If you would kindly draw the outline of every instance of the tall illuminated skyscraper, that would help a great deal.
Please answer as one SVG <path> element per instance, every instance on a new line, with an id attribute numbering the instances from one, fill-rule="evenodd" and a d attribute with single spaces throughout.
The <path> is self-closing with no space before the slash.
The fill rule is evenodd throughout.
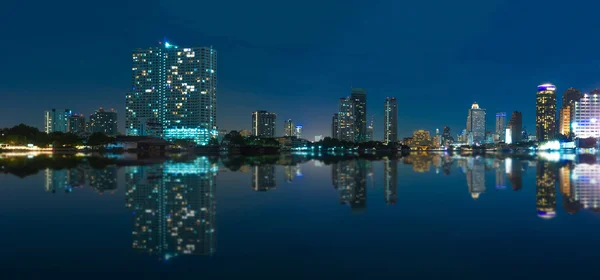
<path id="1" fill-rule="evenodd" d="M 506 112 L 499 112 L 497 113 L 496 114 L 496 121 L 495 132 L 498 136 L 498 141 L 500 142 L 504 142 L 505 140 L 506 126 Z"/>
<path id="2" fill-rule="evenodd" d="M 597 89 L 589 93 L 584 94 L 582 98 L 574 103 L 574 112 L 572 125 L 572 130 L 576 138 L 600 138 L 600 90 Z"/>
<path id="3" fill-rule="evenodd" d="M 486 110 L 479 107 L 479 105 L 475 102 L 469 110 L 466 128 L 468 136 L 468 144 L 471 145 L 477 143 L 481 143 L 485 140 L 486 128 Z"/>
<path id="4" fill-rule="evenodd" d="M 354 114 L 355 112 L 354 107 L 354 103 L 352 99 L 348 97 L 349 98 L 340 98 L 339 102 L 338 119 L 337 123 L 338 127 L 338 131 L 337 139 L 344 141 L 355 142 L 355 119 Z"/>
<path id="5" fill-rule="evenodd" d="M 292 120 L 290 119 L 289 119 L 284 122 L 284 136 L 293 136 L 294 134 L 294 128 L 295 128 Z"/>
<path id="6" fill-rule="evenodd" d="M 394 143 L 398 141 L 397 132 L 398 124 L 397 122 L 398 118 L 397 103 L 396 98 L 392 98 L 386 97 L 384 104 L 384 143 Z"/>
<path id="7" fill-rule="evenodd" d="M 559 133 L 569 137 L 571 130 L 571 122 L 574 116 L 574 106 L 575 102 L 580 100 L 583 94 L 577 89 L 573 88 L 569 88 L 563 93 L 562 102 L 562 106 L 559 113 Z"/>
<path id="8" fill-rule="evenodd" d="M 52 109 L 45 112 L 45 133 L 60 132 L 67 133 L 69 126 L 69 120 L 72 114 L 72 111 L 68 109 Z"/>
<path id="9" fill-rule="evenodd" d="M 259 110 L 252 113 L 252 135 L 262 137 L 275 137 L 276 129 L 276 114 L 268 112 L 263 110 Z"/>
<path id="10" fill-rule="evenodd" d="M 217 52 L 211 47 L 203 47 L 181 48 L 166 42 L 157 46 L 133 51 L 132 58 L 132 87 L 126 98 L 126 135 L 152 136 L 159 137 L 169 140 L 176 139 L 188 139 L 202 145 L 207 144 L 209 139 L 218 135 L 217 128 Z"/>
<path id="11" fill-rule="evenodd" d="M 354 142 L 358 142 L 358 143 L 366 141 L 367 127 L 367 109 L 366 90 L 362 88 L 351 88 L 351 94 L 350 99 L 352 100 L 354 113 L 353 114 L 354 122 L 353 126 L 354 134 Z"/>
<path id="12" fill-rule="evenodd" d="M 555 137 L 557 132 L 556 115 L 557 114 L 556 107 L 557 100 L 556 97 L 556 87 L 551 84 L 545 84 L 537 86 L 536 105 L 536 139 L 541 142 L 550 140 Z"/>

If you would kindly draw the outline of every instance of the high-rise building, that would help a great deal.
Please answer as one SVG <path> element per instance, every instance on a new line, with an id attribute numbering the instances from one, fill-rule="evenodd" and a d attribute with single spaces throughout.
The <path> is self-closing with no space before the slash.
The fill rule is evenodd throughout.
<path id="1" fill-rule="evenodd" d="M 556 121 L 556 87 L 551 84 L 545 84 L 537 86 L 536 105 L 536 139 L 541 142 L 553 139 L 556 135 L 557 130 Z"/>
<path id="2" fill-rule="evenodd" d="M 574 103 L 574 111 L 573 120 L 571 127 L 576 138 L 600 138 L 600 90 L 597 89 L 589 93 L 584 94 L 582 98 Z"/>
<path id="3" fill-rule="evenodd" d="M 86 132 L 86 119 L 84 115 L 78 115 L 74 114 L 70 116 L 68 126 L 68 132 L 76 134 L 78 134 Z"/>
<path id="4" fill-rule="evenodd" d="M 475 102 L 469 110 L 466 128 L 468 136 L 468 144 L 471 145 L 476 143 L 481 144 L 485 141 L 486 127 L 486 110 L 479 107 L 479 105 Z"/>
<path id="5" fill-rule="evenodd" d="M 506 112 L 499 112 L 497 113 L 496 114 L 496 127 L 495 132 L 498 136 L 498 142 L 505 142 L 506 122 Z"/>
<path id="6" fill-rule="evenodd" d="M 559 112 L 559 133 L 566 136 L 570 136 L 571 132 L 571 123 L 574 117 L 574 108 L 575 102 L 580 100 L 582 97 L 582 92 L 575 88 L 569 88 L 563 93 L 562 102 L 562 106 Z"/>
<path id="7" fill-rule="evenodd" d="M 337 139 L 344 141 L 355 142 L 355 125 L 354 114 L 355 112 L 354 107 L 354 103 L 352 99 L 348 97 L 349 98 L 340 98 L 339 104 L 338 119 L 337 123 L 338 127 L 338 132 Z"/>
<path id="8" fill-rule="evenodd" d="M 67 133 L 69 126 L 69 120 L 72 114 L 72 111 L 68 109 L 52 109 L 45 112 L 45 133 L 60 132 Z"/>
<path id="9" fill-rule="evenodd" d="M 294 134 L 294 128 L 295 128 L 292 120 L 290 119 L 289 119 L 284 122 L 284 136 L 293 136 Z"/>
<path id="10" fill-rule="evenodd" d="M 522 121 L 522 113 L 515 110 L 512 114 L 506 129 L 505 138 L 505 142 L 508 144 L 516 143 L 521 141 Z"/>
<path id="11" fill-rule="evenodd" d="M 217 105 L 217 52 L 211 47 L 203 47 L 181 48 L 166 42 L 157 46 L 133 51 L 132 58 L 132 88 L 126 97 L 126 134 L 137 136 L 151 136 L 160 137 L 168 140 L 179 139 L 186 139 L 191 140 L 201 145 L 207 144 L 211 137 L 217 137 L 217 119 L 216 115 Z"/>
<path id="12" fill-rule="evenodd" d="M 275 137 L 276 125 L 276 114 L 268 112 L 263 110 L 259 110 L 252 113 L 252 135 L 262 137 L 271 137 L 269 138 Z"/>
<path id="13" fill-rule="evenodd" d="M 397 121 L 398 119 L 397 102 L 396 98 L 392 98 L 386 97 L 384 104 L 384 143 L 394 143 L 398 141 L 398 137 L 397 133 L 398 125 Z"/>
<path id="14" fill-rule="evenodd" d="M 294 129 L 293 136 L 298 137 L 296 138 L 301 138 L 302 134 L 302 132 L 303 126 L 301 125 L 296 125 Z"/>
<path id="15" fill-rule="evenodd" d="M 549 219 L 555 217 L 556 213 L 556 190 L 557 172 L 550 162 L 538 162 L 536 168 L 536 204 L 539 218 Z"/>
<path id="16" fill-rule="evenodd" d="M 108 135 L 118 135 L 118 125 L 117 127 L 118 122 L 117 113 L 115 110 L 106 111 L 101 108 L 94 112 L 90 117 L 90 132 L 94 133 L 98 132 L 107 134 Z"/>
<path id="17" fill-rule="evenodd" d="M 339 127 L 338 125 L 339 115 L 340 114 L 337 113 L 333 114 L 331 128 L 331 138 L 338 139 L 339 137 Z"/>
<path id="18" fill-rule="evenodd" d="M 374 141 L 374 118 L 372 118 L 370 123 L 367 128 L 367 137 L 366 141 Z"/>
<path id="19" fill-rule="evenodd" d="M 366 141 L 367 127 L 367 109 L 366 90 L 362 88 L 351 88 L 351 94 L 350 99 L 352 100 L 353 104 L 354 113 L 353 114 L 354 123 L 353 127 L 354 131 L 354 142 L 358 142 L 358 143 Z"/>
<path id="20" fill-rule="evenodd" d="M 442 145 L 445 146 L 452 144 L 454 142 L 454 138 L 451 135 L 450 128 L 446 126 L 445 125 L 442 134 Z"/>

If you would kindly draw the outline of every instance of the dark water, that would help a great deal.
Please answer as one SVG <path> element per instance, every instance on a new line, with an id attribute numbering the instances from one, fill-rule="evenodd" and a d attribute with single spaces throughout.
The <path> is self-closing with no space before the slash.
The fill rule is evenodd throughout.
<path id="1" fill-rule="evenodd" d="M 593 160 L 558 160 L 559 156 L 552 156 L 553 161 L 519 158 L 450 157 L 446 155 L 412 155 L 405 158 L 390 160 L 309 161 L 292 165 L 289 159 L 258 166 L 236 166 L 232 172 L 222 162 L 204 158 L 142 166 L 110 166 L 97 170 L 84 163 L 75 168 L 59 170 L 43 169 L 36 174 L 21 178 L 11 174 L 0 174 L 0 279 L 377 279 L 597 279 L 600 256 L 600 166 Z"/>

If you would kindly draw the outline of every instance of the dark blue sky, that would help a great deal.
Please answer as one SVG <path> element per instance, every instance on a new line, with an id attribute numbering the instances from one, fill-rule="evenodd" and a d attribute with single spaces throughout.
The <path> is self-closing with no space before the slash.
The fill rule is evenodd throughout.
<path id="1" fill-rule="evenodd" d="M 22 123 L 42 127 L 43 111 L 49 108 L 66 108 L 88 114 L 98 107 L 118 109 L 123 120 L 124 96 L 131 84 L 131 51 L 136 48 L 152 46 L 164 38 L 180 46 L 213 46 L 219 53 L 218 126 L 227 129 L 250 129 L 252 110 L 263 109 L 278 113 L 277 133 L 282 134 L 284 119 L 292 118 L 305 127 L 304 136 L 309 139 L 318 134 L 329 135 L 331 116 L 337 109 L 338 99 L 349 94 L 351 86 L 367 88 L 368 94 L 368 116 L 375 115 L 375 139 L 382 139 L 383 101 L 387 95 L 399 98 L 399 130 L 401 138 L 420 128 L 432 130 L 448 125 L 454 134 L 464 128 L 468 109 L 474 100 L 488 110 L 488 131 L 493 129 L 495 112 L 520 110 L 529 131 L 534 133 L 535 93 L 537 84 L 548 82 L 556 84 L 560 93 L 572 86 L 587 92 L 600 84 L 600 41 L 598 34 L 600 23 L 596 12 L 600 7 L 598 1 L 374 1 L 341 0 L 337 1 L 232 1 L 7 1 L 0 3 L 0 24 L 3 28 L 0 50 L 0 95 L 0 127 Z"/>

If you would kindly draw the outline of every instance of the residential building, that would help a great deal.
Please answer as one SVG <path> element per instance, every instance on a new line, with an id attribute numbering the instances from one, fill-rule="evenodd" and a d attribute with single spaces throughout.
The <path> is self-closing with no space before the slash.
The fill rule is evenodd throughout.
<path id="1" fill-rule="evenodd" d="M 300 139 L 302 135 L 302 133 L 303 125 L 296 125 L 294 128 L 293 135 L 291 136 L 294 136 Z"/>
<path id="2" fill-rule="evenodd" d="M 384 143 L 394 143 L 398 141 L 397 128 L 398 130 L 398 119 L 397 102 L 396 98 L 392 98 L 386 97 L 384 104 Z"/>
<path id="3" fill-rule="evenodd" d="M 544 84 L 537 87 L 536 104 L 536 136 L 539 141 L 547 141 L 553 139 L 556 135 L 557 131 L 556 118 L 556 87 L 551 84 Z"/>
<path id="4" fill-rule="evenodd" d="M 469 110 L 467 121 L 466 129 L 468 137 L 468 141 L 467 141 L 469 145 L 477 144 L 481 144 L 485 141 L 486 127 L 486 110 L 479 107 L 479 105 L 475 102 Z"/>
<path id="5" fill-rule="evenodd" d="M 98 132 L 113 136 L 118 134 L 118 122 L 117 113 L 113 108 L 109 111 L 105 111 L 104 109 L 100 108 L 93 113 L 90 117 L 90 133 L 96 133 Z"/>
<path id="6" fill-rule="evenodd" d="M 354 123 L 353 127 L 354 133 L 354 142 L 360 143 L 366 141 L 367 127 L 367 111 L 366 90 L 362 88 L 352 88 L 350 98 L 353 103 L 353 117 Z"/>
<path id="7" fill-rule="evenodd" d="M 372 118 L 370 123 L 368 127 L 367 128 L 367 137 L 366 141 L 374 141 L 374 118 Z"/>
<path id="8" fill-rule="evenodd" d="M 217 52 L 211 47 L 201 47 L 181 48 L 167 42 L 154 47 L 134 50 L 132 56 L 132 89 L 126 96 L 125 112 L 126 134 L 132 136 L 151 136 L 163 138 L 167 140 L 184 139 L 191 140 L 200 145 L 206 145 L 211 137 L 217 137 L 217 118 L 216 114 L 217 106 Z"/>
<path id="9" fill-rule="evenodd" d="M 566 136 L 570 136 L 571 132 L 571 123 L 574 117 L 574 106 L 575 102 L 580 100 L 582 97 L 582 93 L 577 89 L 573 88 L 569 88 L 563 93 L 562 102 L 562 106 L 559 112 L 559 133 Z"/>
<path id="10" fill-rule="evenodd" d="M 496 134 L 498 138 L 496 142 L 505 142 L 506 122 L 506 112 L 500 112 L 496 113 L 496 119 L 495 134 Z"/>
<path id="11" fill-rule="evenodd" d="M 68 132 L 76 134 L 86 133 L 86 119 L 84 115 L 78 115 L 74 114 L 70 116 L 68 126 Z"/>
<path id="12" fill-rule="evenodd" d="M 72 111 L 68 109 L 53 109 L 45 111 L 45 133 L 60 132 L 67 133 L 69 126 L 69 120 L 72 114 Z"/>
<path id="13" fill-rule="evenodd" d="M 355 112 L 354 107 L 354 103 L 352 99 L 348 97 L 349 98 L 340 98 L 337 125 L 338 123 L 338 132 L 337 139 L 344 141 L 355 142 L 355 132 L 354 125 L 355 127 L 354 114 Z"/>
<path id="14" fill-rule="evenodd" d="M 276 114 L 268 112 L 263 110 L 259 110 L 252 113 L 252 135 L 262 137 L 271 137 L 269 138 L 275 137 L 276 131 Z"/>
<path id="15" fill-rule="evenodd" d="M 290 119 L 289 119 L 284 122 L 284 136 L 293 136 L 294 134 L 294 128 L 295 128 L 292 120 Z"/>
<path id="16" fill-rule="evenodd" d="M 415 130 L 413 134 L 412 140 L 411 147 L 418 148 L 427 148 L 431 146 L 432 144 L 430 133 L 429 131 L 423 130 Z"/>
<path id="17" fill-rule="evenodd" d="M 600 138 L 600 90 L 597 89 L 589 93 L 584 94 L 582 98 L 574 103 L 574 117 L 571 126 L 575 137 L 580 138 Z"/>

